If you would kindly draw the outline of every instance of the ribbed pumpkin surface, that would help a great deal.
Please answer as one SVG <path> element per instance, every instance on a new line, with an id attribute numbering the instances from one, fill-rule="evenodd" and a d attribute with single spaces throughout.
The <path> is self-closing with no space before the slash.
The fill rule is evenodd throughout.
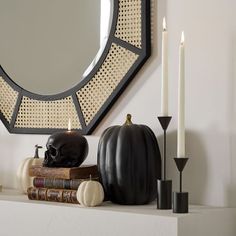
<path id="1" fill-rule="evenodd" d="M 155 136 L 151 129 L 144 125 L 136 125 L 131 123 L 120 126 L 113 126 L 104 131 L 101 137 L 98 148 L 98 167 L 102 183 L 107 197 L 113 202 L 121 204 L 145 204 L 155 199 L 156 197 L 156 181 L 161 178 L 161 157 L 158 144 Z"/>

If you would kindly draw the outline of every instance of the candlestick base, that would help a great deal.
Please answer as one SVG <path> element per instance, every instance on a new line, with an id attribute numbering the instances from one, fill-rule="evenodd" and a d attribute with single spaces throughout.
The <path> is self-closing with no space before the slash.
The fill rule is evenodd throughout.
<path id="1" fill-rule="evenodd" d="M 188 213 L 189 211 L 188 193 L 189 192 L 173 192 L 173 213 Z"/>
<path id="2" fill-rule="evenodd" d="M 172 209 L 172 180 L 157 180 L 157 209 Z"/>

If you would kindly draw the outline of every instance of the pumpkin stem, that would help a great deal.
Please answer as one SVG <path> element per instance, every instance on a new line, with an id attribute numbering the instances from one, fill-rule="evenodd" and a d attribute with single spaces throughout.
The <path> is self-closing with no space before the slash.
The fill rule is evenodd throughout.
<path id="1" fill-rule="evenodd" d="M 35 153 L 34 158 L 39 158 L 38 149 L 42 148 L 42 146 L 39 146 L 37 143 L 35 146 Z"/>
<path id="2" fill-rule="evenodd" d="M 132 118 L 131 114 L 127 114 L 125 123 L 123 124 L 126 125 L 132 125 L 133 124 L 131 120 L 131 116 Z"/>

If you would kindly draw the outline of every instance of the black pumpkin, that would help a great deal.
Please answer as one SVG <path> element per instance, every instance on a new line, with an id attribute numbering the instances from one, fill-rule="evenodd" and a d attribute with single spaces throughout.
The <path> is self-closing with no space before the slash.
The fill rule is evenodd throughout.
<path id="1" fill-rule="evenodd" d="M 100 139 L 98 147 L 98 168 L 103 186 L 108 199 L 115 203 L 129 205 L 147 204 L 155 199 L 157 194 L 157 179 L 161 179 L 161 157 L 159 147 L 155 136 L 151 129 L 145 125 L 140 125 L 132 124 L 131 119 L 131 115 L 128 114 L 126 123 L 122 126 L 114 126 L 109 128 L 104 131 Z"/>

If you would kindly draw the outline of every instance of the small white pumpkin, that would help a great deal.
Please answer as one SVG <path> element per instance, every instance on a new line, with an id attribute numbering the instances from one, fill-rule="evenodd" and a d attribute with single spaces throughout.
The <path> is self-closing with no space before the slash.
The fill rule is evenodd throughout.
<path id="1" fill-rule="evenodd" d="M 77 191 L 77 199 L 79 203 L 83 206 L 90 207 L 101 205 L 104 199 L 104 191 L 102 185 L 97 181 L 92 181 L 90 176 L 90 180 L 86 181 L 83 181 L 80 185 Z"/>
<path id="2" fill-rule="evenodd" d="M 29 168 L 33 165 L 41 165 L 43 161 L 43 158 L 39 158 L 38 153 L 38 149 L 43 147 L 36 145 L 35 156 L 30 158 L 25 158 L 27 159 L 22 160 L 17 170 L 17 176 L 18 188 L 21 192 L 26 194 L 29 187 L 33 186 L 33 181 L 34 177 L 30 177 L 29 174 Z"/>

